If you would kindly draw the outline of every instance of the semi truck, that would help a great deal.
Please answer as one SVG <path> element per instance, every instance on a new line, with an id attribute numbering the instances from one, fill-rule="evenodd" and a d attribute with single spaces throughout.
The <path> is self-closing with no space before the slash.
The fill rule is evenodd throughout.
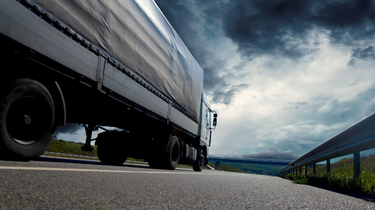
<path id="1" fill-rule="evenodd" d="M 92 151 L 91 142 L 95 140 L 99 159 L 103 164 L 122 165 L 128 157 L 144 159 L 152 168 L 175 169 L 179 163 L 193 165 L 194 171 L 201 171 L 203 166 L 208 163 L 208 156 L 212 133 L 217 123 L 217 113 L 213 110 L 207 97 L 203 92 L 203 70 L 153 0 L 95 0 L 91 1 L 79 0 L 66 1 L 50 0 L 0 0 L 0 57 L 2 64 L 0 80 L 0 158 L 29 160 L 39 157 L 50 144 L 54 137 L 57 126 L 65 126 L 67 122 L 84 125 L 86 133 L 86 141 L 81 150 Z M 115 127 L 122 130 L 106 130 L 93 139 L 92 132 L 104 126 Z"/>

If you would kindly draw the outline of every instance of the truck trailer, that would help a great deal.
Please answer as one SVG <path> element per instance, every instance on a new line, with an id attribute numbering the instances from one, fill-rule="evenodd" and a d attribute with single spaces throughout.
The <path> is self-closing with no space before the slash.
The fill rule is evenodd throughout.
<path id="1" fill-rule="evenodd" d="M 203 91 L 203 70 L 153 0 L 95 0 L 91 1 L 81 0 L 64 1 L 54 0 L 0 0 L 0 58 L 3 64 L 0 79 L 0 158 L 28 160 L 39 157 L 52 142 L 57 126 L 64 126 L 68 123 L 77 123 L 85 126 L 86 142 L 81 150 L 92 151 L 91 142 L 95 140 L 100 161 L 105 164 L 122 165 L 128 157 L 143 159 L 153 168 L 175 169 L 179 163 L 190 164 L 195 171 L 200 171 L 208 162 L 209 147 L 211 143 L 212 131 L 216 127 L 217 115 Z M 92 139 L 92 132 L 104 126 L 116 127 L 122 129 L 101 132 L 96 139 Z"/>

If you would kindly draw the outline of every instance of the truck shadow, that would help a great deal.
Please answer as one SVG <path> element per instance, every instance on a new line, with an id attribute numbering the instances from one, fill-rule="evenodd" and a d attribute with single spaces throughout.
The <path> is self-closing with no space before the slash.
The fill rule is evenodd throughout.
<path id="1" fill-rule="evenodd" d="M 125 163 L 121 165 L 107 165 L 103 164 L 99 161 L 82 159 L 83 160 L 78 159 L 74 159 L 58 157 L 53 157 L 41 156 L 43 157 L 39 157 L 34 161 L 47 162 L 55 162 L 72 163 L 76 164 L 95 165 L 107 166 L 122 167 L 141 168 L 146 168 L 150 169 L 151 168 L 147 165 L 137 165 Z"/>
<path id="2" fill-rule="evenodd" d="M 159 169 L 155 169 L 151 168 L 147 165 L 143 165 L 136 163 L 138 162 L 130 163 L 124 163 L 121 165 L 108 165 L 104 164 L 97 160 L 80 159 L 76 159 L 64 157 L 50 156 L 41 156 L 33 160 L 26 160 L 12 159 L 1 157 L 0 158 L 1 161 L 6 161 L 27 162 L 33 161 L 42 162 L 53 162 L 58 163 L 56 162 L 63 163 L 71 163 L 76 164 L 91 165 L 106 166 L 119 167 L 136 168 L 149 169 L 156 170 L 171 171 L 173 170 Z M 181 168 L 176 168 L 176 169 L 172 171 L 192 171 L 191 169 Z"/>

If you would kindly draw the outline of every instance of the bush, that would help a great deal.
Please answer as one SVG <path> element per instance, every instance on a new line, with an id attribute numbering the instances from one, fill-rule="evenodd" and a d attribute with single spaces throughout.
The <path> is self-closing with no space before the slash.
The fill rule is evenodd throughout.
<path id="1" fill-rule="evenodd" d="M 328 174 L 306 175 L 296 175 L 288 174 L 285 178 L 291 180 L 295 183 L 300 184 L 305 184 L 322 187 L 353 192 L 358 193 L 365 193 L 369 195 L 375 195 L 375 174 L 370 174 L 362 175 L 356 180 L 353 175 L 345 174 Z"/>
<path id="2" fill-rule="evenodd" d="M 315 177 L 312 173 L 312 169 L 310 166 L 307 171 L 309 175 L 295 175 L 289 174 L 284 177 L 296 183 L 301 184 L 305 184 L 322 187 L 334 189 L 344 190 L 352 192 L 358 192 L 365 193 L 371 195 L 375 195 L 375 155 L 369 155 L 371 156 L 361 157 L 361 173 L 359 178 L 357 179 L 354 178 L 353 162 L 353 158 L 344 158 L 339 161 L 335 163 L 331 164 L 331 173 L 328 174 L 326 173 L 327 169 L 325 164 L 316 165 L 316 173 Z"/>

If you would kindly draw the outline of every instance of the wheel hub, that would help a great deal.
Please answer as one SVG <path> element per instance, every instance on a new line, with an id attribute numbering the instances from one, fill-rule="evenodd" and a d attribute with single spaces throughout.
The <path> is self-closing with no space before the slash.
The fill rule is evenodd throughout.
<path id="1" fill-rule="evenodd" d="M 24 117 L 24 121 L 26 125 L 29 125 L 31 122 L 31 117 L 27 115 L 22 116 Z"/>
<path id="2" fill-rule="evenodd" d="M 45 132 L 48 128 L 49 123 L 48 123 L 51 116 L 48 111 L 48 107 L 45 101 L 41 100 L 38 95 L 28 95 L 19 98 L 13 102 L 8 112 L 7 117 L 7 129 L 10 136 L 17 142 L 25 145 L 34 143 L 36 139 L 39 139 Z"/>

